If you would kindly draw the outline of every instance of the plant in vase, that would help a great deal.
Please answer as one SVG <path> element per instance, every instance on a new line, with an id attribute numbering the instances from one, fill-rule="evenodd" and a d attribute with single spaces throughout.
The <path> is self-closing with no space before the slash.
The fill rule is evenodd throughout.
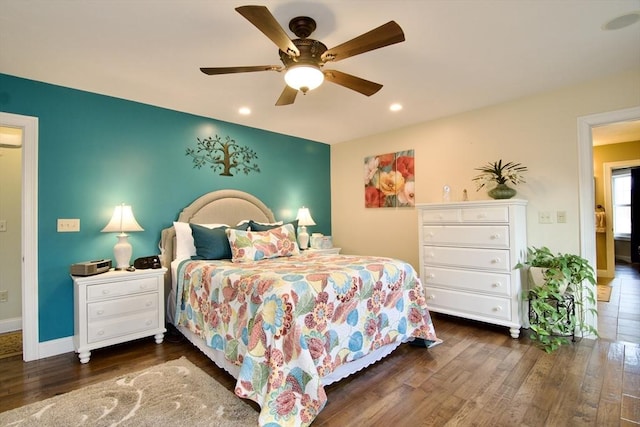
<path id="1" fill-rule="evenodd" d="M 511 162 L 507 162 L 503 163 L 501 159 L 491 163 L 487 163 L 485 166 L 474 169 L 483 172 L 472 179 L 478 183 L 477 191 L 489 184 L 496 183 L 495 187 L 488 191 L 488 195 L 495 199 L 508 199 L 512 197 L 516 194 L 516 190 L 508 186 L 507 181 L 517 185 L 525 182 L 522 175 L 528 169 L 519 163 Z"/>
<path id="2" fill-rule="evenodd" d="M 554 254 L 547 247 L 533 248 L 528 248 L 527 260 L 523 263 L 517 263 L 516 268 L 528 268 L 528 273 L 530 288 L 523 296 L 529 303 L 529 320 L 532 333 L 529 337 L 538 343 L 540 347 L 549 353 L 553 352 L 561 345 L 569 342 L 567 337 L 574 336 L 577 331 L 582 335 L 585 331 L 598 336 L 597 331 L 585 321 L 587 313 L 596 314 L 596 309 L 584 305 L 594 306 L 596 303 L 594 289 L 596 281 L 594 271 L 588 261 L 576 254 Z"/>

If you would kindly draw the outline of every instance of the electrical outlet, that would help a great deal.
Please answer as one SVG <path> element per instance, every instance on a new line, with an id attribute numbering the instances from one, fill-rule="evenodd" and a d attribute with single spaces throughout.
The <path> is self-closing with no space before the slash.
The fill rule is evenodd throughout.
<path id="1" fill-rule="evenodd" d="M 540 211 L 538 214 L 538 219 L 540 224 L 549 224 L 553 223 L 551 212 L 545 211 Z"/>
<path id="2" fill-rule="evenodd" d="M 57 219 L 57 232 L 80 232 L 80 219 Z"/>
<path id="3" fill-rule="evenodd" d="M 8 300 L 8 290 L 1 290 L 0 293 L 0 303 L 3 302 L 7 302 Z"/>
<path id="4" fill-rule="evenodd" d="M 557 211 L 556 216 L 557 223 L 566 223 L 566 211 Z"/>

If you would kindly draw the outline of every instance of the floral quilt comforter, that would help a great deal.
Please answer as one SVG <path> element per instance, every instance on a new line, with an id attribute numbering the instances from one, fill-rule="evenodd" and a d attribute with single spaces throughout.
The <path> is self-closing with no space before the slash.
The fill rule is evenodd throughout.
<path id="1" fill-rule="evenodd" d="M 235 390 L 238 396 L 256 401 L 262 407 L 258 422 L 262 426 L 308 426 L 328 401 L 320 379 L 341 365 L 359 358 L 383 345 L 416 337 L 431 342 L 438 342 L 425 301 L 423 288 L 412 265 L 390 258 L 337 255 L 309 255 L 264 260 L 239 264 L 226 261 L 185 261 L 179 266 L 177 295 L 176 324 L 185 326 L 202 337 L 210 347 L 223 351 L 227 360 L 241 367 Z"/>

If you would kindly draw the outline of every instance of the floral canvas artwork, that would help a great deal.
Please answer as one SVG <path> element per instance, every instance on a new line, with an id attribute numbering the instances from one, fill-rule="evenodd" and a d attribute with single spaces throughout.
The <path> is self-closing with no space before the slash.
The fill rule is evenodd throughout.
<path id="1" fill-rule="evenodd" d="M 410 207 L 415 206 L 414 152 L 414 151 L 413 149 L 399 152 L 364 157 L 365 208 L 395 207 Z"/>

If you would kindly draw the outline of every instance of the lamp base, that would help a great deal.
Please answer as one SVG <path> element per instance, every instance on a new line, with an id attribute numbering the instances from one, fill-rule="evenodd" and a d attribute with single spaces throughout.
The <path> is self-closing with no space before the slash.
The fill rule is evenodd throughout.
<path id="1" fill-rule="evenodd" d="M 114 247 L 114 257 L 116 261 L 115 270 L 123 270 L 129 268 L 130 264 L 129 264 L 132 254 L 132 247 L 128 240 L 128 236 L 124 233 L 120 233 L 122 234 L 117 235 L 118 241 Z"/>
<path id="2" fill-rule="evenodd" d="M 300 226 L 300 231 L 298 235 L 298 241 L 299 247 L 301 250 L 305 250 L 308 248 L 309 240 L 309 235 L 307 232 L 306 226 Z"/>

